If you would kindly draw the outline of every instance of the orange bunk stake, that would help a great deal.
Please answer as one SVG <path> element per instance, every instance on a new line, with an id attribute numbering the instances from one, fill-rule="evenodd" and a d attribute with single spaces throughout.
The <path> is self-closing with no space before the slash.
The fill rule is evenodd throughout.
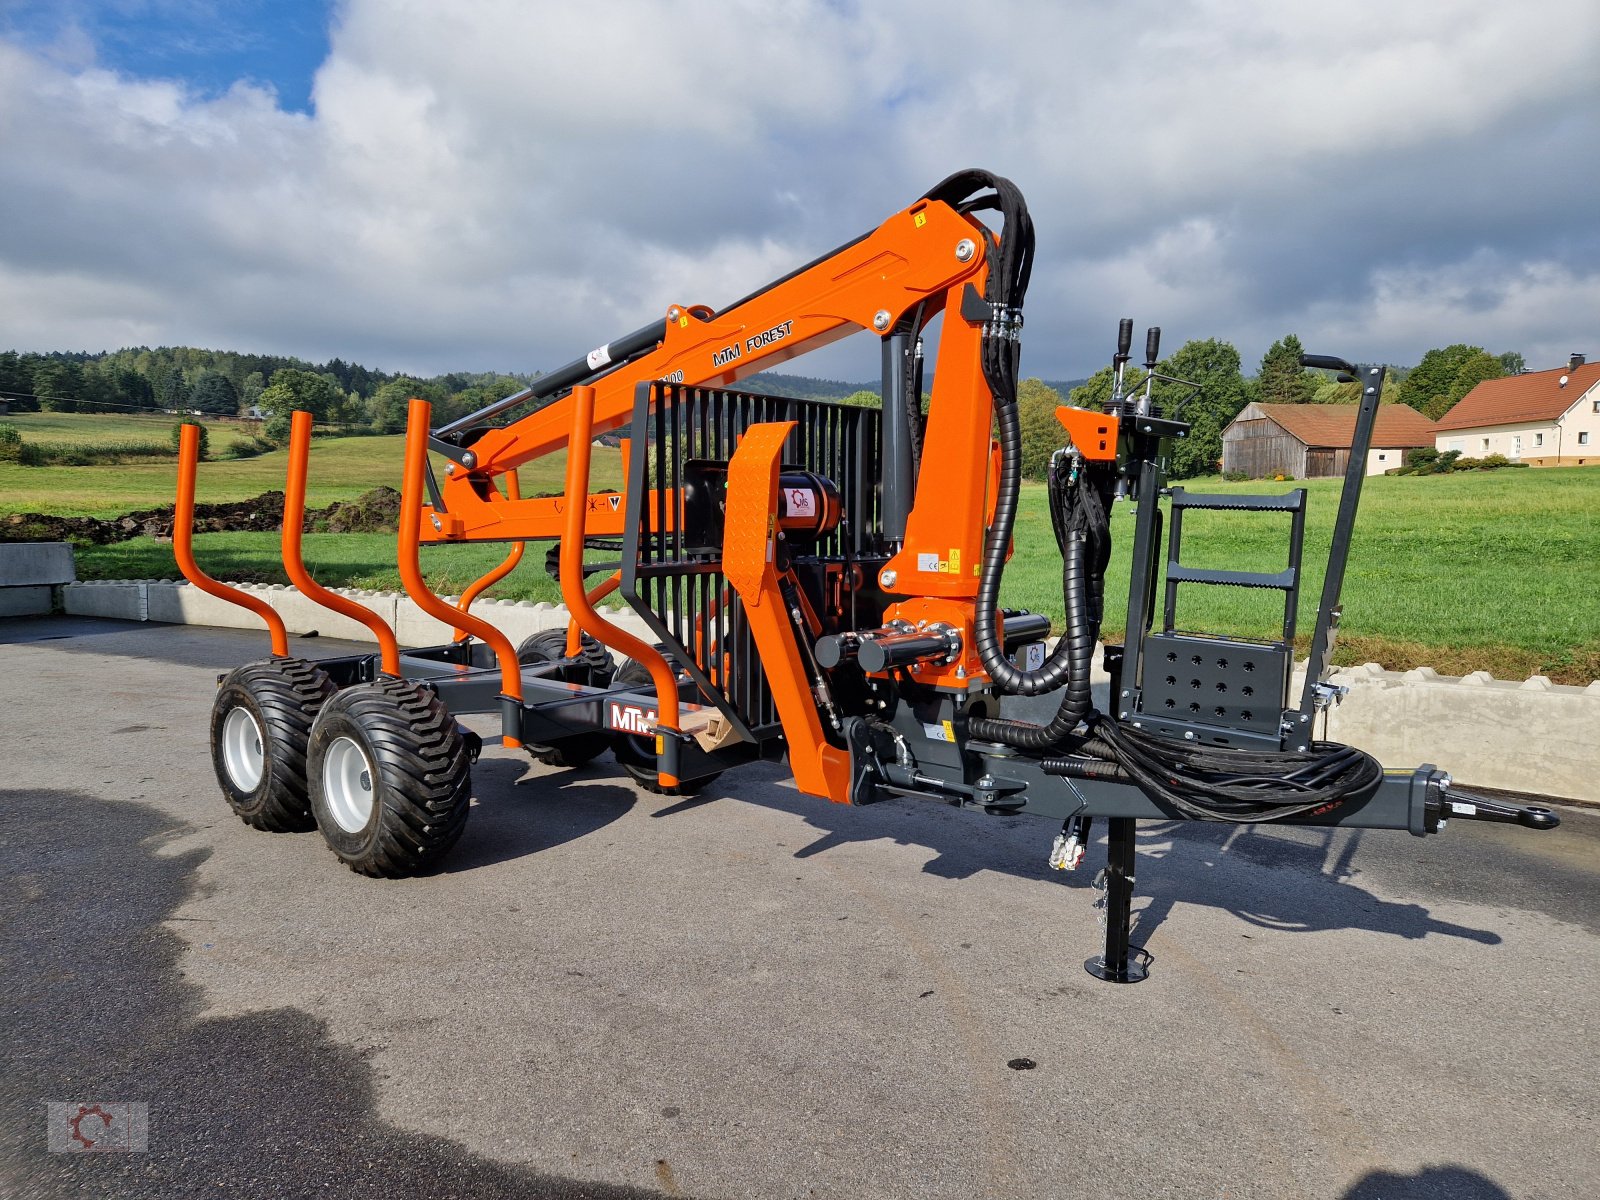
<path id="1" fill-rule="evenodd" d="M 302 542 L 309 454 L 313 422 L 312 413 L 296 410 L 292 414 L 281 545 L 285 569 L 294 585 L 311 600 L 334 612 L 362 623 L 372 632 L 380 647 L 382 672 L 393 677 L 400 677 L 399 651 L 395 634 L 384 620 L 365 606 L 328 590 L 314 580 L 304 564 Z"/>
<path id="2" fill-rule="evenodd" d="M 660 732 L 674 737 L 679 731 L 679 701 L 676 674 L 666 660 L 653 646 L 605 621 L 595 609 L 583 586 L 583 555 L 596 390 L 591 385 L 574 386 L 569 398 L 573 408 L 573 423 L 568 445 L 565 485 L 566 523 L 560 551 L 560 580 L 562 595 L 577 628 L 647 667 L 657 694 L 657 727 Z M 679 779 L 673 774 L 661 770 L 658 778 L 663 787 L 677 786 Z"/>
<path id="3" fill-rule="evenodd" d="M 469 586 L 462 595 L 457 606 L 462 613 L 468 612 L 472 603 L 482 592 L 508 575 L 521 562 L 527 544 L 523 541 L 516 541 L 503 561 Z M 513 502 L 520 500 L 520 486 L 517 472 L 513 470 L 505 475 L 506 499 Z M 464 628 L 457 627 L 453 632 L 453 640 L 458 641 L 465 639 L 468 635 Z"/>
<path id="4" fill-rule="evenodd" d="M 519 664 L 514 649 L 505 635 L 491 624 L 451 606 L 429 589 L 420 569 L 420 528 L 432 406 L 425 400 L 413 398 L 409 403 L 399 533 L 398 566 L 406 593 L 424 612 L 438 620 L 455 625 L 484 642 L 495 654 L 502 674 L 502 695 L 520 704 L 522 697 L 522 682 Z M 502 744 L 513 749 L 522 745 L 520 736 L 503 732 Z"/>
<path id="5" fill-rule="evenodd" d="M 620 570 L 613 573 L 594 588 L 586 592 L 586 601 L 592 605 L 616 591 L 621 581 L 621 574 Z M 581 637 L 582 631 L 575 621 L 569 622 L 565 652 L 568 657 L 576 656 L 582 649 Z"/>
<path id="6" fill-rule="evenodd" d="M 288 657 L 287 631 L 281 617 L 263 600 L 217 581 L 201 570 L 193 557 L 192 545 L 197 467 L 199 459 L 199 426 L 185 422 L 180 429 L 179 464 L 173 533 L 174 555 L 184 578 L 206 593 L 252 611 L 266 623 L 271 637 L 272 654 L 279 657 Z"/>

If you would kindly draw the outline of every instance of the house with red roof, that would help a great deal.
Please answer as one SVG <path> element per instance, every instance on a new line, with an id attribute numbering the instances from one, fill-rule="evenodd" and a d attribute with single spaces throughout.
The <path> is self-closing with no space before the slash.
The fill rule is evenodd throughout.
<path id="1" fill-rule="evenodd" d="M 1481 458 L 1494 453 L 1535 466 L 1571 466 L 1600 465 L 1600 363 L 1587 363 L 1583 355 L 1573 355 L 1566 367 L 1516 375 L 1480 383 L 1436 423 L 1436 447 L 1441 451 L 1458 450 L 1464 457 Z"/>
<path id="2" fill-rule="evenodd" d="M 1252 403 L 1247 405 L 1222 432 L 1224 472 L 1241 471 L 1253 478 L 1269 478 L 1280 474 L 1296 479 L 1343 475 L 1354 437 L 1358 406 L 1353 404 L 1280 404 Z M 1365 473 L 1372 476 L 1403 465 L 1407 450 L 1435 445 L 1435 422 L 1405 405 L 1387 404 L 1378 408 Z"/>

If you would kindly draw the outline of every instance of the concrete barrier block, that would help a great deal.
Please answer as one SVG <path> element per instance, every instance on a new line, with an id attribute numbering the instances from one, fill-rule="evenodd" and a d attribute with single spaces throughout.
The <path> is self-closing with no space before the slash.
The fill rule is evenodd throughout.
<path id="1" fill-rule="evenodd" d="M 72 544 L 65 542 L 0 542 L 0 587 L 60 585 L 76 581 L 75 567 Z"/>
<path id="2" fill-rule="evenodd" d="M 302 635 L 314 631 L 325 637 L 362 641 L 376 641 L 374 635 L 364 624 L 321 605 L 299 591 L 286 589 L 270 591 L 265 598 L 283 620 L 290 635 Z M 394 595 L 357 597 L 346 594 L 347 598 L 372 611 L 393 628 L 395 619 Z"/>
<path id="3" fill-rule="evenodd" d="M 125 620 L 139 620 L 137 604 L 137 585 L 121 582 L 70 583 L 62 588 L 63 611 L 70 615 Z"/>
<path id="4" fill-rule="evenodd" d="M 264 630 L 265 624 L 261 618 L 243 607 L 210 595 L 187 583 L 179 585 L 152 581 L 142 586 L 146 596 L 146 611 L 143 619 L 165 623 L 196 624 L 239 629 Z"/>
<path id="5" fill-rule="evenodd" d="M 1600 802 L 1600 749 L 1592 732 L 1600 726 L 1600 688 L 1553 685 L 1546 679 L 1538 686 L 1491 680 L 1467 685 L 1431 671 L 1387 674 L 1385 680 L 1353 680 L 1348 697 L 1329 712 L 1326 737 L 1364 749 L 1389 766 L 1404 767 L 1429 762 L 1451 772 L 1461 783 Z"/>
<path id="6" fill-rule="evenodd" d="M 54 588 L 48 585 L 32 585 L 22 586 L 12 585 L 0 588 L 0 617 L 6 617 L 49 614 L 52 610 Z"/>

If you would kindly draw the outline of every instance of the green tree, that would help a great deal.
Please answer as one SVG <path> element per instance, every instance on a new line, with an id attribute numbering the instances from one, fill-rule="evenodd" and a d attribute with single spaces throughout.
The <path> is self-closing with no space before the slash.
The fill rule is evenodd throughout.
<path id="1" fill-rule="evenodd" d="M 1508 376 L 1520 374 L 1527 369 L 1524 357 L 1520 352 L 1512 351 L 1507 351 L 1497 357 L 1505 375 Z"/>
<path id="2" fill-rule="evenodd" d="M 1450 408 L 1449 392 L 1458 372 L 1466 361 L 1484 352 L 1482 347 L 1454 344 L 1448 347 L 1431 349 L 1425 353 L 1418 365 L 1406 377 L 1400 386 L 1400 402 L 1436 419 Z"/>
<path id="3" fill-rule="evenodd" d="M 1240 356 L 1232 344 L 1214 339 L 1188 341 L 1158 367 L 1158 372 L 1199 383 L 1201 392 L 1186 404 L 1179 417 L 1192 425 L 1189 435 L 1173 442 L 1170 477 L 1179 479 L 1216 473 L 1220 469 L 1222 431 L 1252 398 L 1252 390 L 1242 376 Z M 1176 405 L 1183 402 L 1190 389 L 1163 383 L 1157 385 L 1155 396 L 1166 415 L 1173 416 Z"/>
<path id="4" fill-rule="evenodd" d="M 153 381 L 157 405 L 165 411 L 178 412 L 184 409 L 188 400 L 189 386 L 184 372 L 181 367 L 169 366 L 161 371 L 157 379 Z"/>
<path id="5" fill-rule="evenodd" d="M 260 371 L 251 371 L 246 375 L 240 388 L 241 403 L 245 408 L 257 405 L 266 385 L 264 377 Z"/>
<path id="6" fill-rule="evenodd" d="M 259 402 L 262 408 L 270 411 L 274 416 L 294 410 L 309 411 L 317 422 L 326 422 L 336 414 L 344 398 L 339 386 L 329 378 L 312 372 L 290 368 L 283 368 L 275 372 L 268 387 L 262 392 Z"/>
<path id="7" fill-rule="evenodd" d="M 882 398 L 878 392 L 866 389 L 855 392 L 843 398 L 840 403 L 852 406 L 866 408 L 882 408 Z"/>
<path id="8" fill-rule="evenodd" d="M 1040 480 L 1045 479 L 1053 452 L 1067 444 L 1067 436 L 1055 415 L 1057 407 L 1065 403 L 1060 394 L 1036 378 L 1028 378 L 1019 385 L 1017 406 L 1022 448 L 1022 471 L 1024 478 Z"/>
<path id="9" fill-rule="evenodd" d="M 436 402 L 438 389 L 415 378 L 403 376 L 380 385 L 374 392 L 368 403 L 372 427 L 386 433 L 403 432 L 406 427 L 409 401 L 413 397 L 428 399 Z"/>
<path id="10" fill-rule="evenodd" d="M 238 396 L 232 383 L 226 375 L 213 371 L 202 374 L 192 387 L 188 406 L 199 413 L 229 416 L 235 415 L 238 409 Z"/>
<path id="11" fill-rule="evenodd" d="M 195 423 L 199 431 L 199 459 L 204 460 L 209 457 L 209 429 L 203 424 Z M 175 453 L 180 449 L 182 430 L 185 423 L 180 421 L 173 424 L 170 431 L 170 442 Z"/>
<path id="12" fill-rule="evenodd" d="M 1087 380 L 1070 391 L 1068 401 L 1072 406 L 1104 412 L 1113 394 L 1114 378 L 1112 368 L 1108 366 L 1102 368 Z M 1130 367 L 1125 373 L 1125 382 L 1143 378 L 1143 371 Z"/>
<path id="13" fill-rule="evenodd" d="M 290 439 L 292 424 L 291 409 L 284 408 L 275 411 L 263 423 L 260 436 L 277 446 L 286 446 Z"/>
<path id="14" fill-rule="evenodd" d="M 37 401 L 34 396 L 32 373 L 15 350 L 8 350 L 0 354 L 0 399 L 5 399 L 13 412 L 32 411 L 37 408 Z"/>
<path id="15" fill-rule="evenodd" d="M 1289 333 L 1282 339 L 1273 343 L 1262 358 L 1256 382 L 1258 400 L 1263 403 L 1305 404 L 1315 402 L 1318 390 L 1318 378 L 1301 367 L 1300 360 L 1303 348 L 1297 336 Z"/>
<path id="16" fill-rule="evenodd" d="M 33 390 L 43 411 L 64 412 L 76 411 L 81 394 L 84 389 L 84 378 L 81 365 L 75 361 L 59 358 L 45 358 L 34 369 L 32 380 Z"/>
<path id="17" fill-rule="evenodd" d="M 1447 393 L 1447 402 L 1439 412 L 1424 412 L 1436 420 L 1461 400 L 1481 382 L 1503 377 L 1506 373 L 1500 358 L 1481 351 L 1462 361 Z"/>

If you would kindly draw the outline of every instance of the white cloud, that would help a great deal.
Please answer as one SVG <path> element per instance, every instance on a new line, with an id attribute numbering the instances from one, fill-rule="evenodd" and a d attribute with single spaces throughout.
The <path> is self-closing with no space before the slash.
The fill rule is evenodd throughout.
<path id="1" fill-rule="evenodd" d="M 1366 1 L 1342 5 L 1198 2 L 1157 12 L 1089 4 L 809 3 L 530 5 L 520 0 L 346 0 L 314 89 L 314 116 L 282 112 L 270 92 L 242 85 L 208 100 L 170 82 L 130 80 L 93 67 L 92 47 L 52 58 L 0 42 L 0 344 L 35 349 L 185 342 L 351 359 L 393 369 L 552 367 L 682 301 L 723 304 L 882 219 L 954 169 L 979 164 L 1013 176 L 1029 196 L 1041 238 L 1024 367 L 1049 377 L 1089 372 L 1104 358 L 1112 322 L 1125 312 L 1167 328 L 1169 345 L 1191 336 L 1233 339 L 1248 363 L 1285 331 L 1332 352 L 1413 362 L 1428 346 L 1464 340 L 1535 355 L 1592 347 L 1600 148 L 1593 136 L 1600 12 L 1589 0 L 1553 0 L 1521 9 L 1477 0 L 1440 12 Z"/>

